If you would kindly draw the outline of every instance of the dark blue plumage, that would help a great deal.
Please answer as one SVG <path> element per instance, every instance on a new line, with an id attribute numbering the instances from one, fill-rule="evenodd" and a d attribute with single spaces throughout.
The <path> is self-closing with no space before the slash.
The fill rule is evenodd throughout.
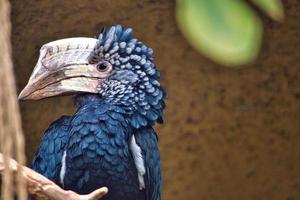
<path id="1" fill-rule="evenodd" d="M 41 144 L 32 162 L 33 168 L 36 171 L 44 175 L 53 181 L 60 185 L 60 178 L 61 160 L 66 144 L 68 140 L 68 131 L 69 127 L 70 117 L 64 116 L 53 122 L 45 132 L 43 137 L 41 141 Z"/>
<path id="2" fill-rule="evenodd" d="M 90 63 L 97 63 L 104 60 L 114 66 L 111 75 L 98 85 L 98 94 L 92 94 L 86 93 L 77 95 L 75 101 L 78 110 L 73 116 L 63 117 L 52 123 L 45 133 L 38 150 L 33 161 L 33 168 L 66 189 L 73 190 L 81 194 L 85 194 L 105 185 L 109 188 L 109 194 L 102 199 L 107 200 L 160 200 L 161 186 L 160 159 L 156 133 L 151 126 L 156 122 L 163 123 L 163 114 L 165 93 L 160 85 L 159 80 L 160 75 L 153 62 L 152 50 L 136 39 L 132 38 L 132 30 L 123 28 L 117 25 L 103 31 L 99 36 L 96 47 L 90 57 Z"/>

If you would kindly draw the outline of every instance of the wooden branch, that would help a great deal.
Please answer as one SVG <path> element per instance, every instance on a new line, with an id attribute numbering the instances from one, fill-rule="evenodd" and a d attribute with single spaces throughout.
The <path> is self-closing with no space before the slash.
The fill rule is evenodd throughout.
<path id="1" fill-rule="evenodd" d="M 89 194 L 85 195 L 80 195 L 72 191 L 68 190 L 64 190 L 57 185 L 52 181 L 48 179 L 40 174 L 27 167 L 20 165 L 14 160 L 10 158 L 9 163 L 9 168 L 14 172 L 21 170 L 22 175 L 25 179 L 28 192 L 31 196 L 36 198 L 38 200 L 97 200 L 99 199 L 108 193 L 108 189 L 105 187 L 103 187 L 94 191 Z M 0 173 L 4 173 L 3 172 L 5 168 L 3 155 L 4 154 L 0 153 Z"/>

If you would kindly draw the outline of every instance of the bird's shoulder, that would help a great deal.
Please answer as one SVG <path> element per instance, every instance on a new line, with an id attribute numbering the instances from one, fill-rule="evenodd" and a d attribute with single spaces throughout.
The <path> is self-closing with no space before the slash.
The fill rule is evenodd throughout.
<path id="1" fill-rule="evenodd" d="M 55 151 L 60 150 L 62 145 L 61 142 L 65 142 L 67 140 L 69 127 L 70 122 L 71 118 L 70 116 L 63 116 L 51 123 L 45 132 L 41 140 L 40 149 L 41 150 L 50 153 L 55 153 Z"/>
<path id="2" fill-rule="evenodd" d="M 45 132 L 41 140 L 40 145 L 33 159 L 32 164 L 33 169 L 38 172 L 44 175 L 52 180 L 56 182 L 59 177 L 59 171 L 61 167 L 61 162 L 63 154 L 68 138 L 68 131 L 71 117 L 67 116 L 63 116 L 51 123 L 48 128 Z"/>

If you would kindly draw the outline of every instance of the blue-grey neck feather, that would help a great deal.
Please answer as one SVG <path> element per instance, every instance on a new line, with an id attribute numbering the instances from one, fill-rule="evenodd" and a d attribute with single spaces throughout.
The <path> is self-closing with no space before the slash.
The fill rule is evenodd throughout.
<path id="1" fill-rule="evenodd" d="M 163 119 L 163 110 L 165 106 L 164 100 L 166 96 L 159 82 L 160 74 L 153 62 L 153 50 L 144 45 L 142 42 L 132 37 L 132 29 L 126 29 L 119 25 L 115 25 L 108 29 L 106 29 L 99 35 L 97 43 L 93 53 L 90 57 L 90 62 L 95 63 L 99 62 L 101 60 L 108 60 L 113 66 L 113 73 L 106 81 L 99 86 L 98 90 L 103 100 L 123 107 L 130 113 L 132 126 L 136 128 L 143 126 L 151 125 L 156 122 L 162 123 Z"/>

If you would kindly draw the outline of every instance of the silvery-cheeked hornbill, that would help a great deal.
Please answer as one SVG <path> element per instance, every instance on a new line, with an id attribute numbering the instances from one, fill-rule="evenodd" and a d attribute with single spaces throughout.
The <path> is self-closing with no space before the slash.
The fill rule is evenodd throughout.
<path id="1" fill-rule="evenodd" d="M 153 50 L 147 47 L 140 41 L 132 37 L 132 29 L 126 29 L 120 26 L 116 25 L 102 31 L 98 38 L 71 38 L 59 40 L 43 45 L 40 51 L 40 56 L 28 83 L 18 97 L 23 100 L 30 99 L 34 100 L 61 95 L 75 95 L 75 103 L 77 110 L 73 116 L 63 116 L 51 124 L 44 135 L 32 163 L 33 169 L 47 177 L 65 189 L 72 190 L 80 194 L 85 194 L 106 185 L 110 192 L 102 199 L 109 200 L 160 200 L 161 186 L 160 157 L 156 134 L 152 127 L 154 123 L 163 121 L 163 114 L 165 93 L 160 84 L 159 80 L 160 74 L 153 62 Z"/>

